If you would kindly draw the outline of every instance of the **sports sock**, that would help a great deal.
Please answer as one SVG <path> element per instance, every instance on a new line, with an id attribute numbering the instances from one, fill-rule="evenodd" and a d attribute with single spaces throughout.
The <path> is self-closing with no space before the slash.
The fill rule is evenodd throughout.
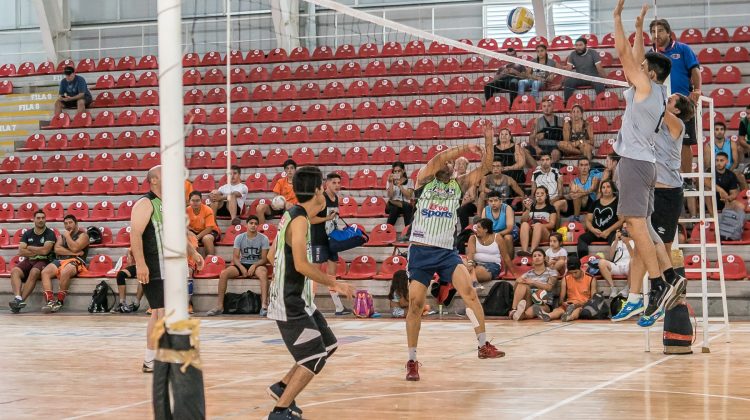
<path id="1" fill-rule="evenodd" d="M 416 361 L 417 359 L 417 354 L 416 356 L 417 350 L 417 348 L 415 347 L 409 347 L 408 350 L 409 356 L 409 360 L 412 361 Z"/>
<path id="2" fill-rule="evenodd" d="M 282 407 L 276 406 L 273 408 L 273 412 L 278 413 L 280 413 L 288 409 L 288 407 Z"/>
<path id="3" fill-rule="evenodd" d="M 45 301 L 49 302 L 49 301 L 53 300 L 54 295 L 52 291 L 50 290 L 45 290 L 44 293 Z"/>
<path id="4" fill-rule="evenodd" d="M 67 295 L 67 291 L 59 291 L 57 294 L 57 300 L 62 303 Z"/>
<path id="5" fill-rule="evenodd" d="M 658 289 L 664 286 L 664 281 L 663 277 L 659 276 L 654 278 L 649 278 L 650 285 L 652 290 Z"/>
<path id="6" fill-rule="evenodd" d="M 486 333 L 484 332 L 477 334 L 478 346 L 480 347 L 486 344 Z"/>
<path id="7" fill-rule="evenodd" d="M 20 295 L 16 295 L 15 298 L 16 299 L 20 301 L 23 301 L 22 297 Z"/>
<path id="8" fill-rule="evenodd" d="M 337 292 L 333 290 L 329 290 L 333 303 L 334 303 L 336 312 L 340 312 L 344 310 L 344 307 L 339 296 Z"/>
<path id="9" fill-rule="evenodd" d="M 149 363 L 154 361 L 156 350 L 146 349 L 145 352 L 144 358 L 144 362 Z"/>
<path id="10" fill-rule="evenodd" d="M 675 282 L 677 278 L 677 274 L 674 269 L 674 268 L 669 267 L 671 268 L 669 268 L 663 272 L 664 278 L 668 283 L 672 284 Z"/>
<path id="11" fill-rule="evenodd" d="M 640 294 L 630 293 L 628 293 L 628 296 L 627 301 L 631 303 L 637 303 L 642 300 L 642 298 Z"/>

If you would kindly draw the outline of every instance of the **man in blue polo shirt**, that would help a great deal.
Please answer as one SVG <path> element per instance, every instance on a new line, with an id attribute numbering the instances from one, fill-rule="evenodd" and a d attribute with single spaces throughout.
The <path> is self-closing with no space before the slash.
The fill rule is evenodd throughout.
<path id="1" fill-rule="evenodd" d="M 78 113 L 84 112 L 86 108 L 88 108 L 92 102 L 92 96 L 88 88 L 84 78 L 75 74 L 75 69 L 69 65 L 64 68 L 64 76 L 60 83 L 59 92 L 59 96 L 55 103 L 55 115 L 61 114 L 63 108 L 68 109 L 76 109 Z"/>
<path id="2" fill-rule="evenodd" d="M 678 93 L 690 97 L 695 103 L 701 95 L 701 84 L 700 64 L 695 54 L 689 46 L 674 40 L 671 28 L 667 20 L 663 19 L 656 19 L 651 22 L 649 28 L 654 44 L 654 51 L 660 52 L 670 58 L 672 62 L 672 67 L 670 75 L 671 90 L 672 94 Z M 681 152 L 681 172 L 686 173 L 692 172 L 692 155 L 691 146 L 697 144 L 697 137 L 695 131 L 695 119 L 686 122 L 685 133 L 683 139 L 683 146 Z M 686 182 L 686 188 L 692 189 L 692 183 L 689 178 Z"/>

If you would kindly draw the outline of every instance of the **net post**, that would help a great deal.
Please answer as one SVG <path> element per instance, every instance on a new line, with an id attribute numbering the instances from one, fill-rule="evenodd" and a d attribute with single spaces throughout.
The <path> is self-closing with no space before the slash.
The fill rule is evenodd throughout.
<path id="1" fill-rule="evenodd" d="M 232 139 L 231 122 L 231 0 L 225 0 L 226 20 L 226 89 L 226 110 L 225 114 L 226 118 L 226 152 L 227 158 L 226 171 L 226 175 L 228 182 L 231 178 L 231 167 L 232 163 L 231 154 L 231 143 Z"/>

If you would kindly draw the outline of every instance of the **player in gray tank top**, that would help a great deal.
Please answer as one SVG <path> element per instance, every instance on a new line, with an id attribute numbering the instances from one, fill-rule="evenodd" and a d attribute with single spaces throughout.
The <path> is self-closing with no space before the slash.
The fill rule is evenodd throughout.
<path id="1" fill-rule="evenodd" d="M 666 86 L 651 80 L 648 96 L 640 101 L 635 98 L 637 91 L 635 87 L 628 88 L 623 94 L 626 101 L 626 108 L 623 115 L 622 125 L 613 148 L 620 156 L 632 159 L 650 162 L 655 162 L 655 131 L 660 124 L 664 114 L 666 98 Z"/>

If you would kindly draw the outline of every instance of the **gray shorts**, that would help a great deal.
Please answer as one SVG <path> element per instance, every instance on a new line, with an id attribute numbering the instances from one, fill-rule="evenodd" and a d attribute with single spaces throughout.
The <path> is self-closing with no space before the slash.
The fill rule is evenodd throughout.
<path id="1" fill-rule="evenodd" d="M 656 180 L 656 167 L 654 163 L 622 157 L 616 168 L 617 174 L 617 186 L 619 191 L 618 208 L 618 215 L 624 217 L 648 217 L 654 212 L 654 192 Z"/>

